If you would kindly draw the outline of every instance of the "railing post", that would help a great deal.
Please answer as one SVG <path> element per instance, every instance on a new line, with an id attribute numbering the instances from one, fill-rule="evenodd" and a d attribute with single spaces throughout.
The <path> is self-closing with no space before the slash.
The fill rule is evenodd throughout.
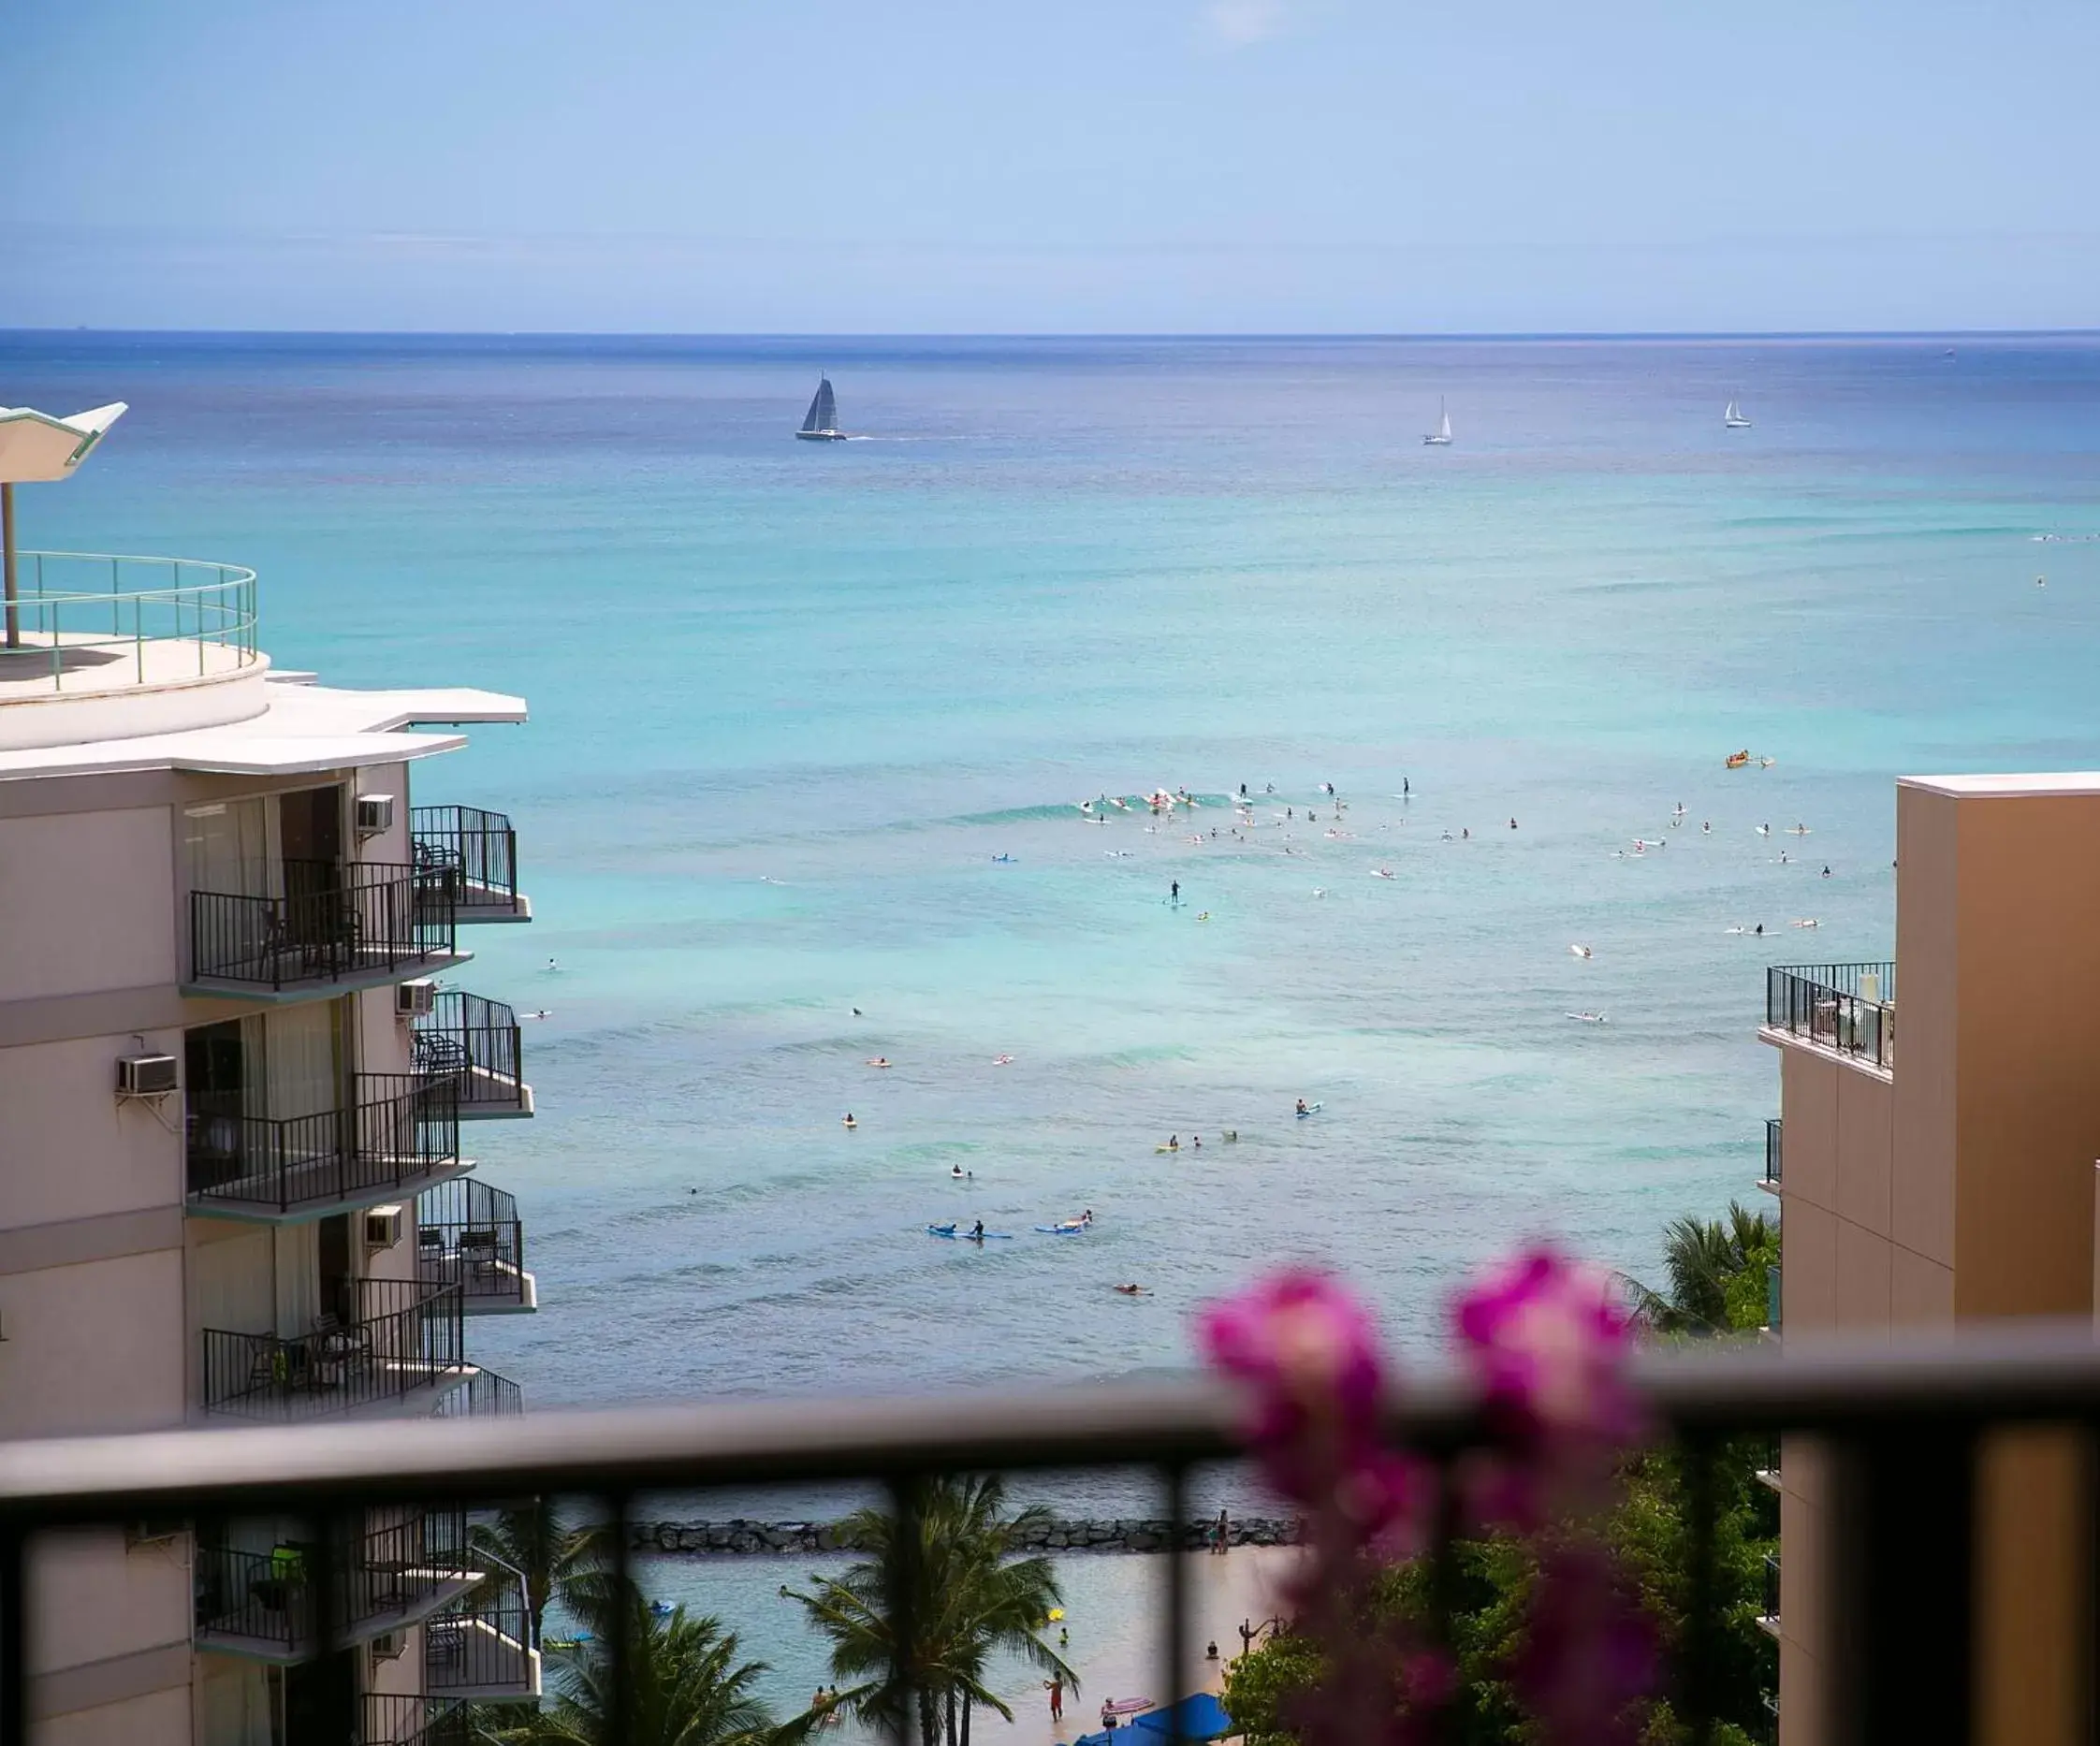
<path id="1" fill-rule="evenodd" d="M 26 1569 L 26 1541 L 21 1518 L 10 1513 L 0 1524 L 0 1746 L 28 1746 Z"/>
<path id="2" fill-rule="evenodd" d="M 1947 1420 L 1865 1431 L 1829 1443 L 1830 1492 L 1826 1512 L 1830 1583 L 1822 1605 L 1831 1639 L 1824 1646 L 1830 1708 L 1811 1731 L 1846 1746 L 1912 1746 L 1922 1740 L 1966 1741 L 1971 1734 L 1975 1685 L 1973 1610 L 1976 1448 L 1973 1427 Z"/>

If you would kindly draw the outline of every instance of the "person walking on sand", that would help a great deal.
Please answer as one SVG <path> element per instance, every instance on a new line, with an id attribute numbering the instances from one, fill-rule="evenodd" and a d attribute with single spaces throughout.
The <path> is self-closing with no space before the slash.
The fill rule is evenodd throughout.
<path id="1" fill-rule="evenodd" d="M 1227 1511 L 1221 1507 L 1215 1528 L 1214 1554 L 1223 1556 L 1228 1552 L 1230 1526 Z"/>

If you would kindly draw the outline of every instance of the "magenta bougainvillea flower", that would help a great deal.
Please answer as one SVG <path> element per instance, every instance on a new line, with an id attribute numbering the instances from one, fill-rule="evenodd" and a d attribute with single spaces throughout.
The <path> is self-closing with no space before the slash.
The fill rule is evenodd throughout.
<path id="1" fill-rule="evenodd" d="M 1241 1295 L 1208 1307 L 1201 1316 L 1200 1335 L 1209 1360 L 1245 1387 L 1252 1410 L 1247 1434 L 1270 1481 L 1286 1498 L 1314 1510 L 1335 1510 L 1367 1535 L 1386 1529 L 1405 1509 L 1408 1487 L 1408 1465 L 1382 1448 L 1377 1420 L 1387 1379 L 1376 1327 L 1364 1306 L 1337 1282 L 1313 1270 L 1290 1270 L 1258 1284 Z"/>
<path id="2" fill-rule="evenodd" d="M 1625 1370 L 1631 1346 L 1631 1320 L 1617 1302 L 1609 1273 L 1568 1259 L 1543 1244 L 1486 1273 L 1460 1301 L 1454 1312 L 1460 1348 L 1501 1429 L 1546 1438 L 1571 1437 L 1594 1445 L 1622 1446 L 1639 1434 L 1641 1415 Z"/>

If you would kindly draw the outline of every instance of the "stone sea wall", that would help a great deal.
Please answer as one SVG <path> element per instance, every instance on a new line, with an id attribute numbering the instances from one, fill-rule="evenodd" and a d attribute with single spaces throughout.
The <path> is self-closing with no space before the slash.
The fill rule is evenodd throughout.
<path id="1" fill-rule="evenodd" d="M 847 1522 L 732 1520 L 693 1520 L 630 1522 L 630 1545 L 634 1550 L 695 1555 L 746 1555 L 850 1552 L 862 1550 Z M 1167 1550 L 1175 1534 L 1169 1519 L 1129 1519 L 1056 1520 L 1018 1542 L 1022 1550 L 1148 1552 Z M 1290 1519 L 1230 1518 L 1227 1541 L 1233 1546 L 1275 1546 L 1294 1544 L 1300 1524 Z M 1215 1519 L 1186 1523 L 1179 1542 L 1190 1550 L 1208 1546 L 1215 1533 Z"/>

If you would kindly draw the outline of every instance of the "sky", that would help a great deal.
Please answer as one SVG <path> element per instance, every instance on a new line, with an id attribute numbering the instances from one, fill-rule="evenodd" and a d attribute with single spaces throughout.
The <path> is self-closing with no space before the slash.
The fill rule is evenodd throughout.
<path id="1" fill-rule="evenodd" d="M 1 10 L 0 327 L 721 332 L 1597 332 L 1948 329 L 2098 327 L 2100 5 L 2092 0 L 7 0 Z"/>

